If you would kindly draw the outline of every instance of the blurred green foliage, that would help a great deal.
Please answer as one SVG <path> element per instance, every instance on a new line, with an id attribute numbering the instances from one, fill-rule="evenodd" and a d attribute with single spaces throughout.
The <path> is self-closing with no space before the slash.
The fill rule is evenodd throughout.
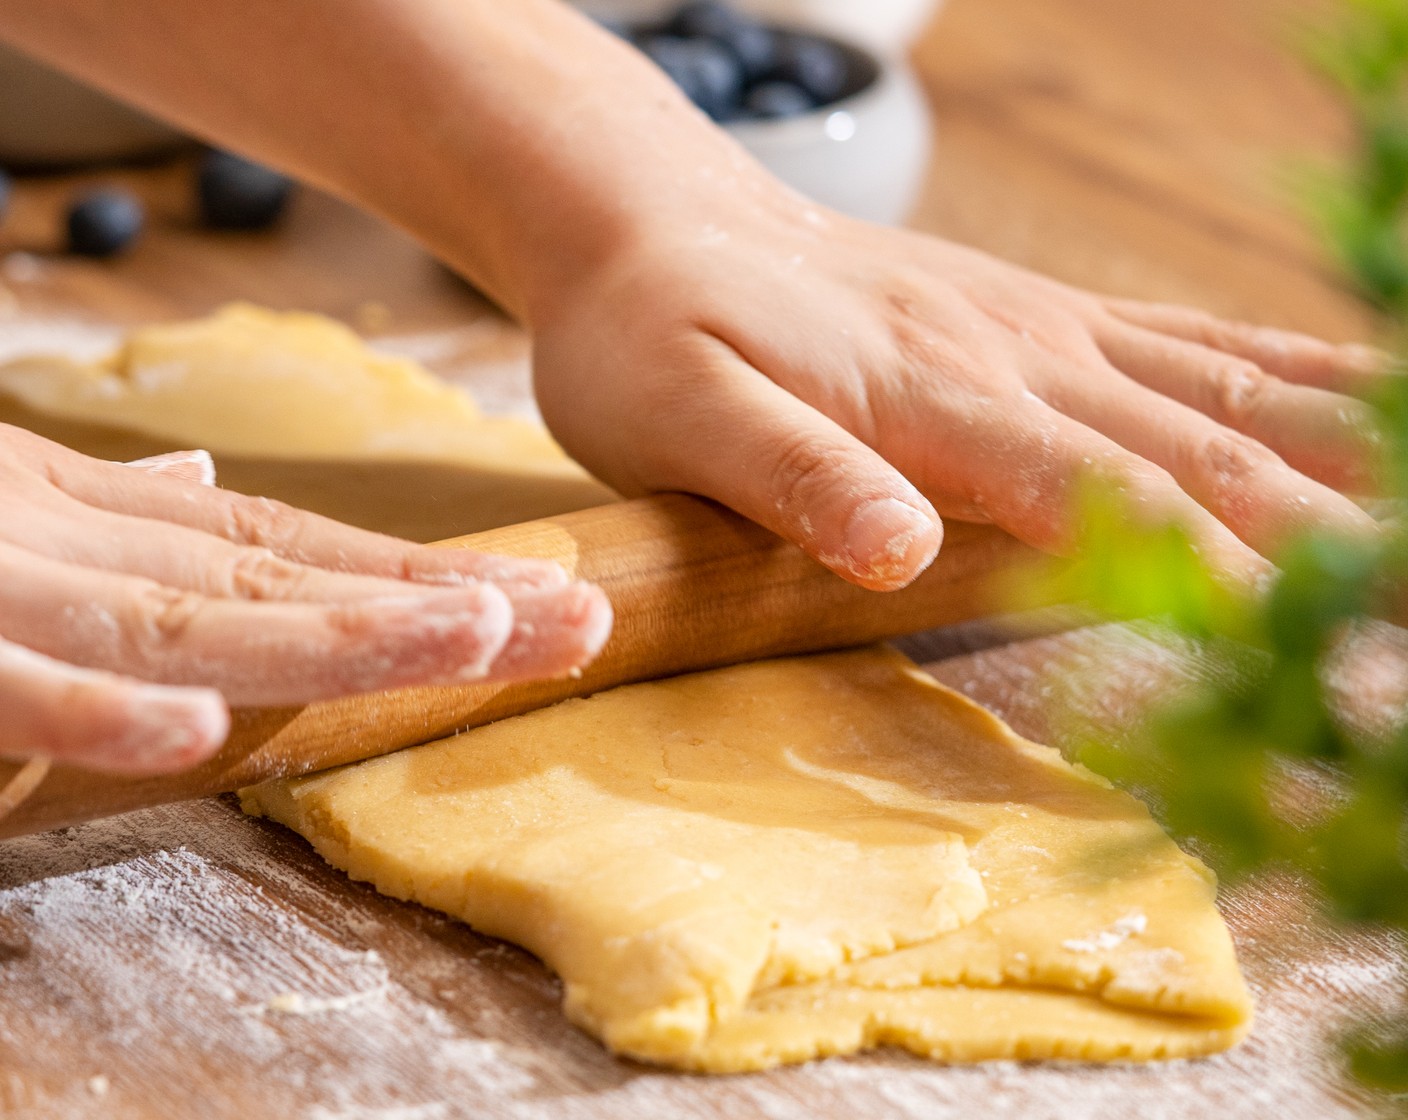
<path id="1" fill-rule="evenodd" d="M 1155 793 L 1170 829 L 1206 842 L 1224 875 L 1234 877 L 1273 867 L 1294 869 L 1312 881 L 1332 920 L 1386 926 L 1408 934 L 1408 725 L 1375 733 L 1345 725 L 1327 682 L 1327 667 L 1349 638 L 1377 618 L 1403 617 L 1408 606 L 1408 531 L 1388 521 L 1382 541 L 1354 541 L 1323 534 L 1302 538 L 1277 559 L 1280 575 L 1265 595 L 1232 591 L 1212 577 L 1179 529 L 1136 530 L 1115 497 L 1092 490 L 1084 498 L 1087 533 L 1083 559 L 1057 576 L 1060 595 L 1086 601 L 1111 618 L 1153 619 L 1173 637 L 1196 640 L 1211 666 L 1205 683 L 1191 687 L 1150 716 L 1124 749 L 1089 741 L 1082 760 L 1118 781 L 1140 784 Z M 1342 95 L 1351 113 L 1356 143 L 1342 166 L 1317 175 L 1311 203 L 1355 286 L 1385 314 L 1385 336 L 1400 355 L 1408 341 L 1408 0 L 1340 0 L 1335 24 L 1306 38 L 1306 52 Z M 1391 1091 L 1408 1092 L 1408 1024 L 1407 1020 L 1359 1032 L 1348 1044 L 1351 1069 L 1361 1080 Z M 1408 501 L 1408 378 L 1386 371 L 1383 387 L 1373 398 L 1383 421 L 1385 493 L 1390 500 Z M 1331 776 L 1329 782 L 1296 782 L 1308 768 Z"/>
<path id="2" fill-rule="evenodd" d="M 1305 53 L 1325 76 L 1341 91 L 1352 111 L 1357 143 L 1353 157 L 1344 166 L 1324 176 L 1315 195 L 1316 208 L 1339 255 L 1366 296 L 1402 322 L 1408 311 L 1408 246 L 1403 235 L 1404 200 L 1408 193 L 1408 5 L 1402 0 L 1340 0 L 1344 10 L 1337 26 L 1317 29 L 1305 36 Z"/>

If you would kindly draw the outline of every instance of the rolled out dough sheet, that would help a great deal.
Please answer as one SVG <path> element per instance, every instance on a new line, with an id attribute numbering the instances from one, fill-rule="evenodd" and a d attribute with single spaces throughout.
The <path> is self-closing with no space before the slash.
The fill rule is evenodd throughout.
<path id="1" fill-rule="evenodd" d="M 385 892 L 442 910 L 536 952 L 564 978 L 566 1013 L 621 1054 L 685 1069 L 734 1072 L 892 1043 L 939 1060 L 1034 1058 L 1141 1060 L 1202 1055 L 1231 1046 L 1248 1030 L 1251 1008 L 1207 870 L 1169 841 L 1138 802 L 1005 726 L 886 649 L 750 664 L 602 693 L 360 765 L 244 791 L 243 805 L 300 831 L 334 864 Z M 338 473 L 360 462 L 469 466 L 537 517 L 545 501 L 579 505 L 611 496 L 585 479 L 539 428 L 482 416 L 470 400 L 409 362 L 376 356 L 345 329 L 322 318 L 235 307 L 203 321 L 138 331 L 114 357 L 92 366 L 44 356 L 0 365 L 0 390 L 40 416 L 120 428 L 219 453 L 327 461 Z M 461 509 L 461 532 L 477 527 L 474 509 Z"/>
<path id="2" fill-rule="evenodd" d="M 612 690 L 355 766 L 244 791 L 243 806 L 297 829 L 334 865 L 394 896 L 418 901 L 532 950 L 564 978 L 567 1015 L 619 1053 L 688 1070 L 735 1072 L 893 1043 L 934 1059 L 1158 1059 L 1202 1055 L 1233 1045 L 1249 1027 L 1250 1006 L 1207 869 L 1175 847 L 1136 800 L 1011 730 L 889 649 L 875 649 L 746 665 Z"/>

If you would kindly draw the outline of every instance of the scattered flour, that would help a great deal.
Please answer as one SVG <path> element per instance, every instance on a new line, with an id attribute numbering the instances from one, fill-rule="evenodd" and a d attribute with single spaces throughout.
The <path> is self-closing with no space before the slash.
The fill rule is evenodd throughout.
<path id="1" fill-rule="evenodd" d="M 1064 940 L 1061 947 L 1069 951 L 1079 953 L 1092 953 L 1113 949 L 1132 937 L 1144 933 L 1147 928 L 1147 916 L 1140 912 L 1134 912 L 1119 919 L 1108 927 L 1086 938 Z"/>
<path id="2" fill-rule="evenodd" d="M 388 988 L 384 985 L 364 992 L 355 992 L 341 996 L 322 998 L 309 997 L 297 992 L 280 993 L 246 1010 L 254 1014 L 274 1013 L 305 1016 L 341 1011 L 368 1001 L 386 997 Z"/>
<path id="3" fill-rule="evenodd" d="M 440 330 L 416 334 L 385 335 L 368 340 L 374 350 L 391 356 L 409 358 L 422 364 L 444 379 L 469 391 L 482 410 L 488 415 L 508 415 L 541 422 L 541 416 L 531 390 L 531 359 L 521 337 L 515 333 L 506 335 L 504 325 L 494 318 L 450 330 Z"/>
<path id="4" fill-rule="evenodd" d="M 1329 936 L 1312 925 L 1294 893 L 1275 884 L 1231 894 L 1227 909 L 1261 1005 L 1256 1033 L 1243 1048 L 1207 1061 L 1151 1067 L 1028 1066 L 1006 1063 L 951 1069 L 886 1052 L 745 1077 L 705 1080 L 617 1062 L 561 1020 L 557 983 L 518 950 L 464 933 L 440 918 L 348 885 L 289 834 L 243 818 L 222 802 L 208 802 L 151 811 L 5 844 L 0 861 L 0 1113 L 19 1120 L 91 1117 L 102 1085 L 102 1115 L 117 1120 L 149 1116 L 155 1099 L 167 1114 L 226 1119 L 282 1114 L 329 1120 L 590 1120 L 604 1116 L 812 1120 L 821 1101 L 829 1114 L 867 1120 L 968 1120 L 976 1105 L 996 1120 L 1187 1120 L 1221 1100 L 1226 1120 L 1258 1120 L 1289 1100 L 1320 1120 L 1364 1116 L 1364 1104 L 1335 1082 L 1322 1042 L 1347 1016 L 1386 1010 L 1399 995 L 1397 946 L 1384 939 Z M 1089 938 L 1138 936 L 1142 915 L 1130 915 Z M 229 1071 L 217 1094 L 192 1081 L 190 1069 Z M 61 1045 L 78 1035 L 87 1051 L 76 1072 Z"/>
<path id="5" fill-rule="evenodd" d="M 123 335 L 121 331 L 109 325 L 93 323 L 73 318 L 47 318 L 32 313 L 6 319 L 0 334 L 0 363 L 35 354 L 58 354 L 82 361 L 94 360 L 110 352 Z"/>

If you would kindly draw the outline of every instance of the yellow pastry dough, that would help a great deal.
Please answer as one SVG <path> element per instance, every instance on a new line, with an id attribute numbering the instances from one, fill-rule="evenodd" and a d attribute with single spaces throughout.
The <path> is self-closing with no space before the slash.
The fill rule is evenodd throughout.
<path id="1" fill-rule="evenodd" d="M 681 1068 L 732 1072 L 890 1043 L 947 1061 L 995 1058 L 1147 1059 L 1201 1055 L 1233 1045 L 1249 1028 L 1250 1006 L 1207 870 L 1177 849 L 1136 801 L 1012 731 L 893 652 L 873 650 L 737 667 L 602 693 L 358 766 L 245 791 L 244 806 L 302 831 L 331 862 L 390 894 L 420 901 L 532 949 L 565 979 L 567 1014 L 619 1052 Z M 0 392 L 24 402 L 33 417 L 132 429 L 172 446 L 209 446 L 228 479 L 232 455 L 326 462 L 322 483 L 280 494 L 378 528 L 400 528 L 407 507 L 433 505 L 458 485 L 443 535 L 610 499 L 531 424 L 483 418 L 470 400 L 409 362 L 380 357 L 330 320 L 235 307 L 204 321 L 139 331 L 111 360 L 92 366 L 43 357 L 0 365 Z M 75 446 L 102 454 L 113 437 L 75 426 Z M 387 464 L 414 464 L 426 474 L 395 474 Z"/>
<path id="2" fill-rule="evenodd" d="M 376 354 L 346 327 L 324 317 L 233 305 L 206 319 L 139 329 L 107 359 L 91 364 L 52 354 L 35 354 L 0 364 L 0 422 L 15 423 L 99 457 L 129 459 L 177 448 L 202 447 L 216 453 L 221 484 L 283 500 L 371 529 L 427 541 L 610 502 L 616 496 L 569 460 L 541 426 L 515 417 L 485 417 L 467 394 L 437 379 L 413 361 Z"/>
<path id="3" fill-rule="evenodd" d="M 267 456 L 396 458 L 481 463 L 523 471 L 579 472 L 542 428 L 515 418 L 485 418 L 468 395 L 434 377 L 416 363 L 373 352 L 349 329 L 321 315 L 275 312 L 235 303 L 207 319 L 140 329 L 108 359 L 91 365 L 50 355 L 21 358 L 0 367 L 0 389 L 46 415 L 126 428 L 223 453 Z"/>
<path id="4" fill-rule="evenodd" d="M 885 649 L 753 664 L 613 690 L 359 765 L 244 791 L 243 806 L 298 829 L 332 863 L 389 894 L 437 908 L 538 953 L 565 981 L 567 1014 L 622 1054 L 682 1068 L 726 1073 L 893 1043 L 937 1059 L 1049 1058 L 1142 1060 L 1201 1055 L 1233 1045 L 1247 1029 L 1251 1010 L 1228 934 L 1214 906 L 1214 877 L 1167 838 L 1137 801 L 1043 747 L 1020 739 L 995 718 Z"/>

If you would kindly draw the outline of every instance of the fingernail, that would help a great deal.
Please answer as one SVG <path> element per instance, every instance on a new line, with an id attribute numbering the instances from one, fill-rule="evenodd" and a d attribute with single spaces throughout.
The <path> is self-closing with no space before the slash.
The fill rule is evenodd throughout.
<path id="1" fill-rule="evenodd" d="M 149 473 L 174 477 L 208 486 L 215 486 L 216 474 L 213 458 L 208 451 L 197 449 L 162 454 L 128 462 L 127 466 L 143 470 Z"/>
<path id="2" fill-rule="evenodd" d="M 852 572 L 859 578 L 889 587 L 901 587 L 909 583 L 933 561 L 942 543 L 942 527 L 934 518 L 897 499 L 888 498 L 870 501 L 855 511 L 847 524 L 845 539 L 847 557 Z"/>
<path id="3" fill-rule="evenodd" d="M 137 717 L 120 739 L 109 746 L 113 762 L 127 772 L 138 769 L 154 774 L 182 770 L 206 759 L 225 741 L 230 729 L 229 711 L 220 695 L 213 690 L 147 686 L 134 690 L 130 703 Z"/>
<path id="4" fill-rule="evenodd" d="M 506 636 L 512 624 L 512 610 L 508 597 L 494 584 L 477 583 L 460 590 L 449 589 L 406 596 L 391 595 L 328 605 L 329 619 L 333 625 L 350 634 L 365 636 L 370 633 L 383 634 L 395 640 L 409 639 L 416 641 L 445 636 L 469 627 L 488 635 L 500 629 Z"/>
<path id="5" fill-rule="evenodd" d="M 1356 343 L 1349 343 L 1339 347 L 1340 355 L 1351 368 L 1359 372 L 1374 374 L 1387 374 L 1393 371 L 1393 355 L 1377 347 Z"/>
<path id="6" fill-rule="evenodd" d="M 485 677 L 513 633 L 514 607 L 502 590 L 492 584 L 481 584 L 471 592 L 447 593 L 422 602 L 414 627 L 423 638 L 442 639 L 461 633 L 474 639 L 452 676 L 455 680 L 474 681 Z"/>
<path id="7" fill-rule="evenodd" d="M 561 590 L 513 598 L 515 617 L 513 633 L 493 667 L 495 678 L 512 679 L 518 676 L 559 676 L 567 674 L 596 656 L 609 638 L 614 620 L 611 605 L 600 588 L 579 581 Z"/>
<path id="8" fill-rule="evenodd" d="M 408 587 L 405 594 L 384 594 L 332 605 L 341 608 L 348 619 L 361 619 L 371 612 L 379 625 L 398 621 L 411 625 L 428 615 L 455 615 L 496 608 L 500 602 L 507 603 L 504 590 L 495 584 L 475 579 L 470 579 L 458 584 L 446 584 L 422 588 Z"/>
<path id="9" fill-rule="evenodd" d="M 329 617 L 333 626 L 351 637 L 348 649 L 337 657 L 337 688 L 331 695 L 482 680 L 512 633 L 513 612 L 506 595 L 491 585 L 483 585 L 473 597 L 454 592 L 413 600 L 379 600 L 333 609 Z"/>

